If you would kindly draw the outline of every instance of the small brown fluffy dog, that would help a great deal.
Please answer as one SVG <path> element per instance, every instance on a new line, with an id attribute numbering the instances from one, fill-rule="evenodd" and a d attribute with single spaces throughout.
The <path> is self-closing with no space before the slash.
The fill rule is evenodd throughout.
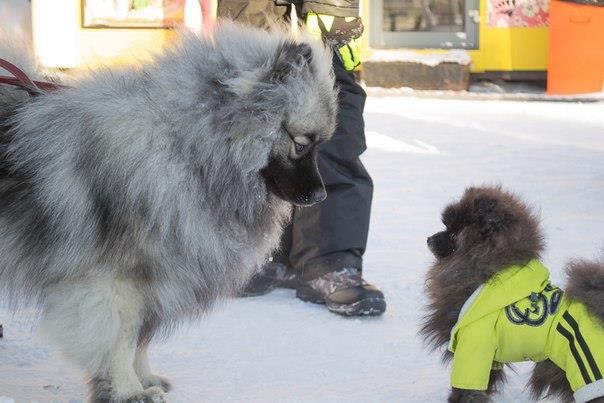
<path id="1" fill-rule="evenodd" d="M 428 238 L 428 246 L 437 259 L 427 274 L 426 289 L 430 301 L 421 332 L 435 350 L 448 346 L 452 331 L 458 320 L 464 304 L 477 289 L 506 268 L 516 265 L 522 266 L 535 259 L 539 259 L 544 243 L 537 217 L 518 197 L 497 187 L 467 188 L 460 201 L 447 206 L 442 215 L 442 221 L 447 229 Z M 570 265 L 568 269 L 569 280 L 565 294 L 568 299 L 579 301 L 604 324 L 604 264 L 579 261 Z M 536 364 L 528 386 L 534 399 L 545 396 L 556 397 L 562 401 L 573 402 L 573 392 L 563 370 L 547 359 Z M 452 388 L 448 402 L 488 402 L 505 380 L 503 369 L 491 369 L 487 391 Z M 452 352 L 446 351 L 443 358 L 446 362 L 453 357 Z M 598 398 L 592 402 L 604 402 L 604 398 Z"/>

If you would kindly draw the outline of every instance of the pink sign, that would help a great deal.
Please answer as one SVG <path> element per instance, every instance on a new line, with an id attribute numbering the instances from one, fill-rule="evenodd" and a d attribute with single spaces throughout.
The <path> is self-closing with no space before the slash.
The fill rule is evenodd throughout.
<path id="1" fill-rule="evenodd" d="M 549 26 L 549 0 L 487 0 L 487 26 L 492 27 L 510 28 L 513 27 L 545 27 Z"/>

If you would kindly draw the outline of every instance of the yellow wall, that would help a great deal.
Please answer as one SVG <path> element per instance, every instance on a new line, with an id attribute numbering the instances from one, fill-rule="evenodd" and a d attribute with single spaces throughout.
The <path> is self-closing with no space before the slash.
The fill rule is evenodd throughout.
<path id="1" fill-rule="evenodd" d="M 473 63 L 472 70 L 476 72 L 493 71 L 536 70 L 547 70 L 548 28 L 490 28 L 486 26 L 486 0 L 481 0 L 480 4 L 481 16 L 481 21 L 479 33 L 479 50 L 470 51 Z"/>
<path id="2" fill-rule="evenodd" d="M 143 59 L 149 55 L 149 51 L 159 49 L 174 36 L 174 31 L 165 29 L 86 29 L 81 27 L 81 0 L 32 0 L 32 23 L 35 52 L 41 63 L 47 67 L 64 68 L 72 68 L 117 62 L 134 59 Z"/>
<path id="3" fill-rule="evenodd" d="M 480 10 L 481 22 L 479 32 L 479 49 L 469 51 L 472 61 L 472 72 L 497 71 L 519 71 L 534 70 L 547 70 L 548 33 L 548 28 L 490 28 L 486 26 L 487 17 L 486 8 L 486 0 L 480 0 Z M 362 11 L 365 23 L 369 24 L 369 0 L 363 0 L 363 7 Z M 418 52 L 433 52 L 439 50 L 418 50 Z M 368 41 L 366 37 L 364 44 L 368 47 Z M 367 47 L 367 53 L 371 53 L 371 49 Z"/>

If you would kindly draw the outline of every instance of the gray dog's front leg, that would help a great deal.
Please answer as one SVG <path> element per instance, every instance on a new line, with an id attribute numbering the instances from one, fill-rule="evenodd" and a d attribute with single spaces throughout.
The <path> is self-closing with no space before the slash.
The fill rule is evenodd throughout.
<path id="1" fill-rule="evenodd" d="M 152 373 L 148 359 L 148 353 L 147 355 L 148 345 L 141 345 L 137 348 L 134 361 L 134 368 L 139 380 L 143 387 L 147 388 L 155 386 L 161 387 L 163 391 L 167 392 L 171 390 L 172 388 L 171 382 L 166 378 Z"/>

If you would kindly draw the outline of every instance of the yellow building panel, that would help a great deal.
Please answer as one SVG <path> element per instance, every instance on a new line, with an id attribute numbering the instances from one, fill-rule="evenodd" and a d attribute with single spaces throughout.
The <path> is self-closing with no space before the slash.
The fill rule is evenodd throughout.
<path id="1" fill-rule="evenodd" d="M 532 71 L 547 70 L 548 35 L 548 28 L 495 28 L 487 27 L 486 0 L 481 0 L 480 7 L 481 22 L 479 33 L 479 49 L 470 51 L 473 72 L 496 71 Z"/>
<path id="2" fill-rule="evenodd" d="M 548 28 L 503 28 L 487 27 L 487 0 L 480 0 L 480 7 L 479 48 L 475 50 L 470 50 L 469 53 L 472 59 L 472 72 L 499 71 L 542 71 L 547 69 L 548 39 Z M 367 28 L 365 32 L 369 33 L 370 15 L 370 0 L 362 0 L 362 14 Z M 365 46 L 364 55 L 368 56 L 373 52 L 369 46 L 369 41 L 366 37 L 363 42 Z M 422 53 L 441 52 L 441 49 L 424 49 L 420 50 L 406 49 Z"/>
<path id="3" fill-rule="evenodd" d="M 81 17 L 81 0 L 32 0 L 32 22 L 34 45 L 35 52 L 42 65 L 53 68 L 80 68 L 102 64 L 145 59 L 151 52 L 159 49 L 176 34 L 172 29 L 114 29 L 82 28 Z"/>

